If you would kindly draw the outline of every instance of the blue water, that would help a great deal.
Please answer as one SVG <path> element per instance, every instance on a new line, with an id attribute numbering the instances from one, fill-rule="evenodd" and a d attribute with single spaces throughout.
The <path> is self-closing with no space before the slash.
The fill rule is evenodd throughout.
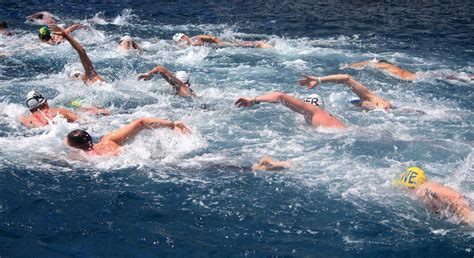
<path id="1" fill-rule="evenodd" d="M 0 161 L 0 257 L 93 257 L 230 256 L 403 257 L 473 257 L 474 231 L 448 214 L 429 214 L 420 202 L 391 183 L 406 166 L 421 165 L 432 179 L 457 189 L 470 199 L 474 199 L 473 82 L 443 80 L 444 73 L 464 77 L 473 73 L 474 40 L 473 5 L 463 1 L 402 1 L 385 3 L 377 1 L 293 2 L 177 2 L 162 1 L 147 4 L 3 2 L 0 15 L 17 34 L 11 38 L 0 36 Z M 265 104 L 249 109 L 237 109 L 231 104 L 238 96 L 253 96 L 271 91 L 282 91 L 302 98 L 310 93 L 295 83 L 302 74 L 325 75 L 334 73 L 348 73 L 397 106 L 421 110 L 427 114 L 373 111 L 362 112 L 349 106 L 346 100 L 354 95 L 342 86 L 328 84 L 314 90 L 325 98 L 327 108 L 352 128 L 344 132 L 309 128 L 300 116 L 279 105 Z M 182 120 L 192 127 L 192 136 L 178 136 L 166 130 L 147 131 L 124 147 L 120 157 L 76 160 L 61 141 L 71 129 L 86 128 L 98 137 L 142 115 Z M 36 26 L 24 23 L 24 17 L 42 9 L 54 13 L 65 23 L 82 22 L 91 25 L 91 31 L 78 31 L 73 34 L 85 47 L 98 71 L 109 83 L 101 87 L 90 87 L 67 78 L 70 71 L 81 68 L 77 54 L 68 43 L 54 47 L 37 44 Z M 116 112 L 112 117 L 88 118 L 80 124 L 68 124 L 60 119 L 52 127 L 26 130 L 17 119 L 28 112 L 24 104 L 25 93 L 36 88 L 49 98 L 51 106 L 63 106 L 79 96 L 87 103 L 106 107 Z M 175 32 L 215 34 L 223 38 L 265 39 L 276 46 L 272 49 L 210 48 L 206 47 L 178 48 L 170 40 Z M 173 96 L 169 86 L 159 76 L 147 82 L 137 82 L 137 76 L 159 64 L 173 71 L 184 70 L 191 74 L 191 82 L 200 99 L 198 104 Z M 387 60 L 424 75 L 415 82 L 401 81 L 374 70 L 340 70 L 340 65 L 374 58 Z M 251 172 L 249 167 L 264 155 L 269 155 L 279 160 L 293 159 L 294 167 L 286 172 Z M 135 38 L 144 50 L 142 55 L 122 53 L 116 49 L 119 38 L 127 34 Z M 200 103 L 210 104 L 208 110 L 199 108 Z"/>

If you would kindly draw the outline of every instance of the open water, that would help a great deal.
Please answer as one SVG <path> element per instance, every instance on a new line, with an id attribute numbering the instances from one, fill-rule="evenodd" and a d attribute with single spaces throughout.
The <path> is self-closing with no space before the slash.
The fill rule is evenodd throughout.
<path id="1" fill-rule="evenodd" d="M 0 16 L 16 34 L 12 37 L 0 36 L 0 225 L 0 257 L 47 257 L 278 256 L 343 257 L 472 257 L 474 253 L 474 230 L 448 214 L 430 214 L 419 201 L 392 184 L 392 180 L 408 166 L 418 165 L 425 169 L 431 179 L 454 188 L 474 200 L 473 82 L 445 80 L 442 76 L 449 74 L 464 78 L 473 73 L 474 41 L 473 5 L 468 1 L 430 1 L 159 1 L 147 3 L 94 2 L 82 3 L 3 1 Z M 194 131 L 191 136 L 178 136 L 166 130 L 146 131 L 125 147 L 119 157 L 78 160 L 71 157 L 71 150 L 64 146 L 63 138 L 71 129 L 86 128 L 98 137 L 142 115 L 185 121 Z M 98 71 L 109 83 L 102 87 L 90 87 L 67 78 L 71 70 L 82 69 L 77 54 L 68 43 L 53 47 L 38 43 L 37 26 L 25 23 L 25 16 L 44 10 L 52 12 L 64 23 L 81 22 L 92 27 L 89 31 L 80 30 L 73 34 L 84 46 Z M 351 127 L 346 131 L 314 129 L 305 124 L 303 117 L 278 104 L 262 104 L 249 109 L 236 109 L 232 103 L 238 96 L 254 96 L 271 91 L 282 91 L 301 98 L 315 91 L 325 98 L 327 109 Z M 85 122 L 69 124 L 59 118 L 54 125 L 39 129 L 27 129 L 19 123 L 18 116 L 29 113 L 24 105 L 26 92 L 36 88 L 49 98 L 50 105 L 67 107 L 69 102 L 79 96 L 84 103 L 110 108 L 115 114 L 109 117 L 87 117 Z M 346 103 L 354 95 L 341 85 L 326 84 L 310 92 L 295 83 L 302 74 L 327 75 L 335 73 L 349 73 L 379 95 L 392 101 L 396 106 L 420 110 L 426 114 L 376 111 L 362 112 Z M 189 34 L 213 34 L 226 39 L 264 39 L 275 45 L 273 49 L 191 47 L 183 49 L 176 46 L 170 39 L 177 31 Z M 137 81 L 138 75 L 160 64 L 173 71 L 184 70 L 191 74 L 191 82 L 200 99 L 196 102 L 173 96 L 169 85 L 158 76 L 147 82 Z M 341 65 L 375 58 L 386 59 L 407 69 L 421 72 L 424 76 L 413 82 L 401 81 L 374 70 L 340 70 Z M 291 159 L 295 166 L 287 172 L 253 172 L 248 168 L 266 154 L 279 160 Z M 124 35 L 131 35 L 144 48 L 141 55 L 119 52 L 117 41 Z M 209 104 L 207 109 L 199 108 L 202 103 Z"/>

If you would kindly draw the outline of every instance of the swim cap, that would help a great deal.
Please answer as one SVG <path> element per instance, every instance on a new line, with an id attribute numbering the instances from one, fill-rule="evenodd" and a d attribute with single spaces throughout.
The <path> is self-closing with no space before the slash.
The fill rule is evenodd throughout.
<path id="1" fill-rule="evenodd" d="M 322 97 L 317 94 L 312 94 L 303 99 L 304 102 L 307 102 L 318 107 L 323 108 L 324 108 L 325 104 L 322 98 Z"/>
<path id="2" fill-rule="evenodd" d="M 427 177 L 425 173 L 421 168 L 417 167 L 408 167 L 405 172 L 400 175 L 399 179 L 396 180 L 396 184 L 406 187 L 414 189 L 427 181 Z"/>
<path id="3" fill-rule="evenodd" d="M 173 37 L 173 41 L 178 42 L 181 40 L 182 36 L 186 35 L 182 33 L 176 33 Z"/>
<path id="4" fill-rule="evenodd" d="M 77 98 L 70 102 L 70 106 L 74 108 L 78 108 L 81 107 L 82 103 L 81 102 L 81 98 Z"/>
<path id="5" fill-rule="evenodd" d="M 175 77 L 180 80 L 184 83 L 189 83 L 189 75 L 184 71 L 178 71 L 177 73 L 176 71 Z"/>
<path id="6" fill-rule="evenodd" d="M 50 39 L 51 38 L 51 34 L 49 28 L 47 26 L 43 26 L 39 29 L 38 34 L 39 38 L 43 41 L 46 41 Z"/>
<path id="7" fill-rule="evenodd" d="M 81 149 L 85 151 L 87 151 L 91 150 L 93 144 L 92 141 L 92 137 L 85 130 L 78 129 L 71 131 L 67 136 L 67 143 L 72 147 Z"/>
<path id="8" fill-rule="evenodd" d="M 349 99 L 349 102 L 352 104 L 358 104 L 363 101 L 361 99 L 356 97 L 353 97 Z"/>
<path id="9" fill-rule="evenodd" d="M 39 107 L 45 103 L 46 103 L 47 99 L 43 97 L 44 96 L 40 93 L 33 90 L 34 91 L 30 91 L 27 95 L 26 106 L 31 110 L 33 110 Z"/>
<path id="10" fill-rule="evenodd" d="M 73 79 L 79 78 L 80 80 L 80 78 L 83 74 L 82 72 L 78 70 L 75 70 L 73 71 L 69 74 L 70 79 L 71 78 L 75 78 Z"/>

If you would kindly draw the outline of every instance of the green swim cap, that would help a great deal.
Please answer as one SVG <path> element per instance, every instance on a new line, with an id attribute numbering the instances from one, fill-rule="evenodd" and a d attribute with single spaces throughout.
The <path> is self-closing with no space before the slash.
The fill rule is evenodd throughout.
<path id="1" fill-rule="evenodd" d="M 47 26 L 43 26 L 39 29 L 38 34 L 39 38 L 43 41 L 46 41 L 50 39 L 51 37 L 51 33 L 48 27 Z"/>

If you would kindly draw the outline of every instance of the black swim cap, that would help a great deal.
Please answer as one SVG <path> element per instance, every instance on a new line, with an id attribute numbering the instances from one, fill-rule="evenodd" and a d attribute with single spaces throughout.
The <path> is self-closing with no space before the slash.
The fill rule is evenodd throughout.
<path id="1" fill-rule="evenodd" d="M 88 151 L 92 149 L 92 145 L 93 145 L 91 136 L 84 130 L 78 129 L 71 131 L 67 136 L 67 141 L 70 146 L 76 148 L 86 151 Z"/>

